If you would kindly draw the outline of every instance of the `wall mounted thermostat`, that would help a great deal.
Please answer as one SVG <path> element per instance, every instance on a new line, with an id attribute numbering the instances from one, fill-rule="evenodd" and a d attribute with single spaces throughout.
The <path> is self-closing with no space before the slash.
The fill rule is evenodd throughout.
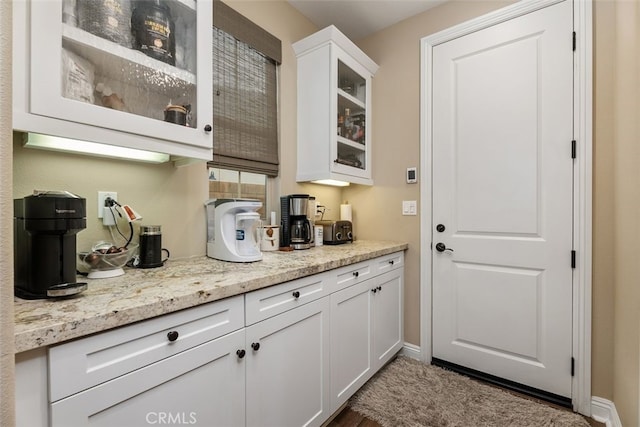
<path id="1" fill-rule="evenodd" d="M 415 167 L 409 167 L 411 168 L 407 168 L 406 175 L 406 182 L 410 184 L 417 183 L 417 168 Z"/>

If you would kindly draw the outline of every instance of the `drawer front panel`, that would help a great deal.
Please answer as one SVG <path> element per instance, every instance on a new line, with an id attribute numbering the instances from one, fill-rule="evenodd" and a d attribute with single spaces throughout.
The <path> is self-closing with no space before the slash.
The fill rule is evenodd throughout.
<path id="1" fill-rule="evenodd" d="M 330 272 L 326 272 L 280 284 L 274 286 L 251 292 L 245 295 L 246 309 L 246 325 L 248 326 L 304 304 L 318 299 L 328 294 L 335 279 L 335 274 L 330 274 Z"/>
<path id="2" fill-rule="evenodd" d="M 392 254 L 381 257 L 376 259 L 376 266 L 377 274 L 380 274 L 400 268 L 404 268 L 404 252 L 397 252 Z"/>
<path id="3" fill-rule="evenodd" d="M 243 296 L 237 296 L 148 320 L 49 348 L 50 398 L 53 403 L 62 398 L 148 365 L 244 327 L 244 313 Z"/>
<path id="4" fill-rule="evenodd" d="M 375 276 L 375 274 L 373 261 L 367 261 L 343 267 L 336 271 L 337 279 L 337 286 L 335 291 L 341 290 L 361 282 Z"/>

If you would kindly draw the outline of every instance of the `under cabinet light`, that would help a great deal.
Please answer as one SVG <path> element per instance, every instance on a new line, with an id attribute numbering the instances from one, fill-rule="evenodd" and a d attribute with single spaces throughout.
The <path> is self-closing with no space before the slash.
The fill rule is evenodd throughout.
<path id="1" fill-rule="evenodd" d="M 311 181 L 312 183 L 325 185 L 336 186 L 340 187 L 349 186 L 351 184 L 348 182 L 330 179 L 322 179 L 324 180 L 319 180 Z"/>
<path id="2" fill-rule="evenodd" d="M 90 155 L 101 157 L 106 157 L 123 159 L 153 163 L 164 163 L 170 161 L 170 156 L 167 154 L 128 148 L 98 143 L 79 140 L 58 137 L 33 133 L 29 133 L 25 135 L 24 144 L 25 147 Z"/>

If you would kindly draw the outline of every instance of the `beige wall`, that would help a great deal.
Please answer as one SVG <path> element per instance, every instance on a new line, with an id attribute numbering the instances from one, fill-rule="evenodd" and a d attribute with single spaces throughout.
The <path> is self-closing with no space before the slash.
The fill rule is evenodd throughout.
<path id="1" fill-rule="evenodd" d="M 370 188 L 356 187 L 345 189 L 344 194 L 357 209 L 357 224 L 360 237 L 368 239 L 392 239 L 408 241 L 409 247 L 406 256 L 405 283 L 405 340 L 413 344 L 420 345 L 420 259 L 431 254 L 427 251 L 420 251 L 420 216 L 401 216 L 402 200 L 420 200 L 420 184 L 406 184 L 405 173 L 407 167 L 420 167 L 420 40 L 424 37 L 502 7 L 513 1 L 495 1 L 451 2 L 425 12 L 377 33 L 357 43 L 380 67 L 374 78 L 373 89 L 373 156 L 374 186 Z M 430 209 L 423 205 L 419 209 Z"/>
<path id="2" fill-rule="evenodd" d="M 640 270 L 637 265 L 640 251 L 640 170 L 638 166 L 640 159 L 640 120 L 640 67 L 640 4 L 636 1 L 615 1 L 614 27 L 615 31 L 615 55 L 611 64 L 614 78 L 613 94 L 613 191 L 613 237 L 614 328 L 613 341 L 614 352 L 613 369 L 613 398 L 624 426 L 639 426 L 639 420 L 640 352 L 639 344 L 640 328 Z"/>
<path id="3" fill-rule="evenodd" d="M 97 217 L 97 191 L 117 191 L 119 202 L 129 204 L 143 216 L 143 220 L 135 223 L 135 242 L 140 224 L 160 224 L 162 228 L 162 245 L 170 250 L 172 258 L 181 258 L 206 254 L 206 228 L 203 202 L 209 198 L 208 175 L 204 163 L 176 168 L 171 163 L 157 165 L 22 148 L 20 141 L 21 133 L 14 136 L 14 172 L 13 196 L 17 198 L 31 194 L 34 189 L 67 190 L 87 198 L 87 228 L 78 234 L 78 250 L 85 250 L 98 240 L 111 239 L 108 230 Z M 281 171 L 278 192 L 284 194 L 305 192 L 314 195 L 335 212 L 340 202 L 340 190 L 312 184 L 301 185 L 295 184 L 296 135 L 296 72 L 295 57 L 291 47 L 292 43 L 316 31 L 316 27 L 284 2 L 242 1 L 230 1 L 229 4 L 281 39 L 283 46 L 283 63 L 280 69 L 281 98 L 280 102 L 281 112 Z M 128 236 L 129 231 L 125 224 L 123 233 Z M 270 208 L 277 211 L 277 205 Z"/>
<path id="4" fill-rule="evenodd" d="M 594 5 L 594 97 L 593 112 L 594 116 L 593 135 L 593 219 L 592 318 L 592 395 L 613 400 L 613 386 L 614 320 L 613 316 L 614 298 L 614 210 L 614 98 L 614 77 L 615 43 L 615 2 L 607 1 L 596 1 Z"/>
<path id="5" fill-rule="evenodd" d="M 594 112 L 593 279 L 592 394 L 614 401 L 625 425 L 638 425 L 639 354 L 638 283 L 637 255 L 640 251 L 638 163 L 638 80 L 640 76 L 638 64 L 639 14 L 637 1 L 594 1 Z M 407 253 L 405 313 L 405 337 L 407 342 L 420 344 L 419 309 L 419 217 L 404 217 L 400 215 L 401 200 L 419 200 L 419 186 L 404 183 L 404 170 L 410 166 L 419 166 L 419 42 L 420 38 L 510 3 L 506 2 L 451 2 L 412 18 L 357 42 L 381 67 L 374 80 L 374 176 L 376 184 L 373 188 L 355 187 L 345 190 L 344 194 L 361 212 L 357 219 L 361 237 L 407 240 L 411 246 Z"/>
<path id="6" fill-rule="evenodd" d="M 14 377 L 13 276 L 13 245 L 2 244 L 0 250 L 0 315 L 0 425 L 5 426 L 14 425 Z M 12 133 L 11 116 L 11 61 L 1 60 L 0 65 L 0 119 L 0 183 L 0 242 L 13 242 L 13 212 L 11 183 L 12 179 L 12 150 L 11 137 Z M 11 2 L 0 2 L 0 58 L 11 57 Z"/>
<path id="7" fill-rule="evenodd" d="M 613 400 L 625 426 L 639 425 L 638 413 L 640 342 L 639 305 L 640 281 L 637 256 L 640 251 L 640 187 L 638 111 L 638 48 L 640 17 L 637 2 L 625 0 L 596 0 L 594 10 L 594 187 L 593 318 L 592 385 L 593 395 Z M 281 39 L 283 43 L 283 64 L 280 71 L 281 97 L 281 176 L 278 188 L 281 193 L 308 192 L 330 207 L 327 217 L 337 218 L 339 201 L 347 198 L 353 205 L 356 231 L 359 238 L 406 240 L 411 246 L 407 253 L 405 315 L 406 341 L 420 345 L 419 304 L 419 260 L 424 254 L 419 245 L 419 216 L 407 217 L 400 214 L 402 200 L 419 200 L 419 184 L 409 185 L 403 180 L 406 167 L 419 165 L 419 39 L 425 36 L 503 6 L 511 1 L 455 1 L 407 20 L 357 43 L 381 66 L 374 80 L 374 187 L 354 186 L 341 190 L 295 182 L 296 136 L 296 66 L 291 44 L 318 29 L 283 1 L 263 1 L 227 0 L 228 4 Z M 96 191 L 102 190 L 118 191 L 120 199 L 132 205 L 144 215 L 144 223 L 157 223 L 163 226 L 163 243 L 177 257 L 205 254 L 203 201 L 208 197 L 206 171 L 200 164 L 178 169 L 168 165 L 156 166 L 23 149 L 17 142 L 12 145 L 15 150 L 12 196 L 5 193 L 11 180 L 11 147 L 5 129 L 10 121 L 6 110 L 7 72 L 0 83 L 0 132 L 5 141 L 0 148 L 0 177 L 3 183 L 0 193 L 0 238 L 7 242 L 11 215 L 10 198 L 24 196 L 36 188 L 64 188 L 87 197 L 89 219 L 88 229 L 79 234 L 79 246 L 108 236 L 95 217 Z M 3 274 L 0 320 L 4 319 L 0 344 L 0 425 L 10 425 L 10 397 L 6 393 L 10 370 L 4 362 L 11 322 L 11 281 Z M 7 58 L 6 2 L 0 2 L 0 54 Z M 9 246 L 1 248 L 0 270 L 11 271 Z"/>

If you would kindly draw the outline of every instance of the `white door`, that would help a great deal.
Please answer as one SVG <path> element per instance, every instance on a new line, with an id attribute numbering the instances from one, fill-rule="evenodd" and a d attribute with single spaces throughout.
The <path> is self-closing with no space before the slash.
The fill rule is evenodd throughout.
<path id="1" fill-rule="evenodd" d="M 246 328 L 246 427 L 312 427 L 321 425 L 330 415 L 330 381 L 329 324 L 330 300 L 327 296 L 254 324 Z"/>
<path id="2" fill-rule="evenodd" d="M 433 357 L 445 361 L 564 397 L 571 397 L 572 315 L 572 162 L 571 153 L 573 97 L 572 4 L 568 0 L 433 47 Z"/>

